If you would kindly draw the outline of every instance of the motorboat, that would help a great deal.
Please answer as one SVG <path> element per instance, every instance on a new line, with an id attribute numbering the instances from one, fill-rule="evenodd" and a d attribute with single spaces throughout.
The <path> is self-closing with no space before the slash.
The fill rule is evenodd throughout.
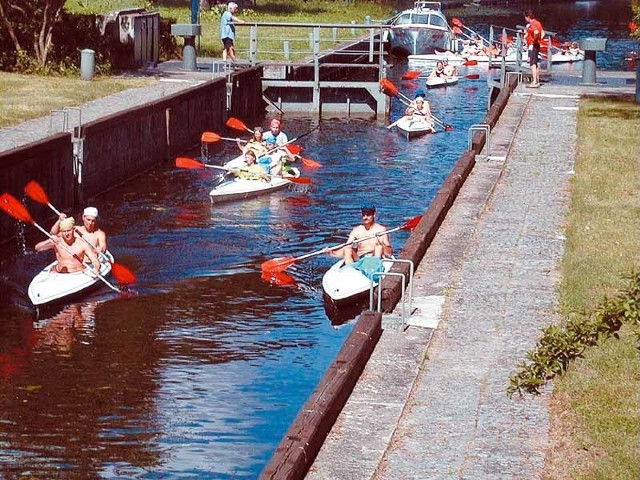
<path id="1" fill-rule="evenodd" d="M 387 34 L 390 53 L 401 56 L 418 55 L 432 53 L 437 49 L 450 49 L 454 35 L 441 8 L 441 2 L 416 1 L 411 9 L 402 11 L 389 21 L 390 27 Z"/>

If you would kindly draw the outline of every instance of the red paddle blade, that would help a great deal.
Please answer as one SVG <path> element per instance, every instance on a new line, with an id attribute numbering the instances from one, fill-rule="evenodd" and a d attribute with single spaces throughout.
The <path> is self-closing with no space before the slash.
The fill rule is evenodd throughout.
<path id="1" fill-rule="evenodd" d="M 459 35 L 463 33 L 461 29 L 456 26 L 454 26 L 452 30 L 454 34 Z"/>
<path id="2" fill-rule="evenodd" d="M 137 280 L 136 275 L 129 269 L 123 265 L 118 263 L 112 263 L 112 274 L 119 284 L 128 285 L 135 283 Z"/>
<path id="3" fill-rule="evenodd" d="M 243 131 L 250 130 L 242 121 L 236 118 L 232 117 L 231 117 L 227 120 L 226 125 L 229 127 L 233 129 Z"/>
<path id="4" fill-rule="evenodd" d="M 469 74 L 464 77 L 467 79 L 479 79 L 480 77 L 480 75 L 478 74 Z"/>
<path id="5" fill-rule="evenodd" d="M 386 95 L 391 96 L 396 96 L 399 94 L 399 90 L 397 88 L 391 81 L 386 78 L 380 80 L 380 85 L 381 89 Z"/>
<path id="6" fill-rule="evenodd" d="M 28 197 L 37 202 L 46 205 L 50 203 L 47 195 L 44 189 L 39 183 L 34 180 L 32 180 L 25 185 L 24 190 Z"/>
<path id="7" fill-rule="evenodd" d="M 198 161 L 192 158 L 186 157 L 177 157 L 175 163 L 176 167 L 190 169 L 199 169 L 204 168 L 204 163 Z"/>
<path id="8" fill-rule="evenodd" d="M 268 273 L 262 272 L 261 277 L 264 280 L 274 285 L 288 287 L 298 287 L 297 283 L 293 277 L 289 275 L 285 272 L 272 272 Z"/>
<path id="9" fill-rule="evenodd" d="M 285 147 L 294 155 L 298 155 L 301 153 L 302 149 L 302 147 L 298 145 L 290 144 Z"/>
<path id="10" fill-rule="evenodd" d="M 278 272 L 282 272 L 297 260 L 293 257 L 278 257 L 280 258 L 275 258 L 262 263 L 261 268 L 263 274 L 272 274 Z"/>
<path id="11" fill-rule="evenodd" d="M 319 162 L 315 160 L 309 158 L 303 157 L 302 160 L 302 164 L 307 167 L 312 168 L 318 168 L 322 166 L 323 165 Z"/>
<path id="12" fill-rule="evenodd" d="M 35 223 L 33 219 L 24 205 L 19 201 L 15 197 L 8 193 L 5 193 L 0 196 L 0 208 L 15 219 L 21 221 L 25 223 L 33 224 Z"/>
<path id="13" fill-rule="evenodd" d="M 205 143 L 214 143 L 219 141 L 223 138 L 221 136 L 213 132 L 210 132 L 206 131 L 204 132 L 203 132 L 201 137 L 201 141 Z"/>
<path id="14" fill-rule="evenodd" d="M 402 75 L 402 79 L 405 80 L 413 80 L 419 77 L 421 73 L 420 71 L 407 71 L 406 73 Z"/>
<path id="15" fill-rule="evenodd" d="M 450 131 L 454 130 L 454 127 L 452 125 L 448 124 L 444 125 L 445 131 Z"/>
<path id="16" fill-rule="evenodd" d="M 476 60 L 470 60 L 466 61 L 461 65 L 466 66 L 474 66 L 478 64 L 478 61 Z"/>
<path id="17" fill-rule="evenodd" d="M 463 24 L 459 19 L 454 17 L 454 18 L 451 19 L 451 23 L 459 27 L 463 26 Z"/>
<path id="18" fill-rule="evenodd" d="M 401 228 L 401 230 L 412 230 L 417 227 L 417 226 L 422 218 L 422 215 L 419 215 L 415 217 L 406 222 Z"/>
<path id="19" fill-rule="evenodd" d="M 309 184 L 311 183 L 311 179 L 310 178 L 302 177 L 287 177 L 285 178 L 293 183 L 302 184 Z"/>

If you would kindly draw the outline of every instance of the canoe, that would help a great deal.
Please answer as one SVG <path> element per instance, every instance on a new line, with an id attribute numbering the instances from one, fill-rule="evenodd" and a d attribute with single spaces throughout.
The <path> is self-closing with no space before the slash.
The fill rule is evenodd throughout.
<path id="1" fill-rule="evenodd" d="M 435 129 L 433 124 L 420 120 L 414 120 L 410 118 L 406 119 L 401 119 L 396 125 L 398 131 L 405 136 L 409 140 L 426 134 L 435 133 Z"/>
<path id="2" fill-rule="evenodd" d="M 102 282 L 99 278 L 90 274 L 87 269 L 78 272 L 70 273 L 57 273 L 54 268 L 57 264 L 57 261 L 50 264 L 35 276 L 28 287 L 28 295 L 33 305 L 38 306 L 52 304 L 68 300 L 73 297 L 81 295 Z M 112 268 L 111 263 L 105 259 L 101 261 L 100 274 L 104 277 L 109 275 Z M 108 251 L 105 255 L 113 262 L 113 257 Z"/>
<path id="3" fill-rule="evenodd" d="M 458 76 L 455 75 L 450 77 L 446 76 L 442 76 L 433 78 L 427 78 L 425 82 L 427 88 L 431 89 L 436 88 L 450 86 L 457 84 L 459 80 Z"/>
<path id="4" fill-rule="evenodd" d="M 234 176 L 225 176 L 220 183 L 213 188 L 209 194 L 212 203 L 218 203 L 226 201 L 241 200 L 254 197 L 261 195 L 271 193 L 285 188 L 292 183 L 285 177 L 271 177 L 270 181 L 242 179 Z"/>
<path id="5" fill-rule="evenodd" d="M 378 279 L 371 280 L 359 270 L 350 265 L 345 265 L 343 260 L 338 260 L 323 276 L 322 283 L 324 294 L 327 300 L 331 301 L 336 306 L 345 306 L 359 301 L 368 296 L 370 287 L 379 285 Z M 383 259 L 382 263 L 385 272 L 388 272 L 394 261 Z"/>

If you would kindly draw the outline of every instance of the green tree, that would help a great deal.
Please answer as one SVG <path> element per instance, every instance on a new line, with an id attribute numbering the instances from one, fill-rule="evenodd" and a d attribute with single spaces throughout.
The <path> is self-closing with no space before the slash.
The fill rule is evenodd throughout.
<path id="1" fill-rule="evenodd" d="M 48 54 L 53 44 L 54 30 L 59 21 L 66 0 L 0 0 L 0 15 L 3 26 L 6 30 L 9 37 L 18 56 L 26 55 L 34 58 L 40 67 L 45 67 Z"/>

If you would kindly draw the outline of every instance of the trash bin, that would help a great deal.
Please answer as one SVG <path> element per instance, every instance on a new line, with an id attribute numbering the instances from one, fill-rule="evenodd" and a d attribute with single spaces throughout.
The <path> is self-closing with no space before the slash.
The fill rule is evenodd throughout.
<path id="1" fill-rule="evenodd" d="M 81 52 L 81 68 L 80 66 L 81 74 L 81 79 L 89 81 L 93 79 L 95 72 L 95 51 L 90 49 L 82 49 Z"/>

